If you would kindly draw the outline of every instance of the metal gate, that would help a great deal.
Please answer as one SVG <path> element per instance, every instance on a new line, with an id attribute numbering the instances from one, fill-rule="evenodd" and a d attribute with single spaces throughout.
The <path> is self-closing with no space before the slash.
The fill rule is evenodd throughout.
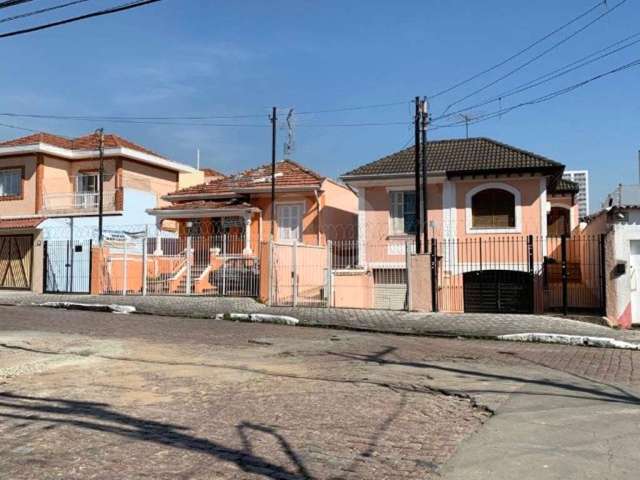
<path id="1" fill-rule="evenodd" d="M 45 240 L 44 245 L 44 273 L 43 277 L 45 293 L 91 293 L 91 260 L 92 240 Z"/>
<path id="2" fill-rule="evenodd" d="M 582 235 L 555 237 L 539 237 L 519 235 L 510 235 L 436 241 L 431 241 L 433 298 L 436 310 L 455 312 L 521 313 L 553 311 L 602 314 L 605 310 L 606 301 L 605 254 L 604 235 L 590 236 Z"/>
<path id="3" fill-rule="evenodd" d="M 32 251 L 33 239 L 32 235 L 13 235 L 9 236 L 0 236 L 0 288 L 5 289 L 30 289 L 31 285 L 33 256 Z"/>
<path id="4" fill-rule="evenodd" d="M 463 276 L 464 290 L 464 312 L 481 313 L 533 313 L 533 292 L 532 275 L 528 272 L 501 270 L 486 270 L 482 271 L 465 272 Z"/>

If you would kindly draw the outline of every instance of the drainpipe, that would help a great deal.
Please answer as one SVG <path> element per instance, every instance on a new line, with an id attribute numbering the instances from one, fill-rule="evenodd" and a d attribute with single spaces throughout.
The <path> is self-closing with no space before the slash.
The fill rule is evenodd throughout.
<path id="1" fill-rule="evenodd" d="M 315 188 L 314 190 L 314 194 L 316 199 L 316 203 L 318 212 L 317 221 L 318 225 L 317 236 L 317 245 L 320 246 L 321 244 L 321 212 L 320 201 L 318 192 Z"/>

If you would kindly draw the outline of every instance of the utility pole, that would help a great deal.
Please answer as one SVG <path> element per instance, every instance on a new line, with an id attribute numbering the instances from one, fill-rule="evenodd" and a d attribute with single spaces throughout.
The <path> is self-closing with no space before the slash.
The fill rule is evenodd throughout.
<path id="1" fill-rule="evenodd" d="M 415 100 L 414 137 L 415 135 L 414 160 L 415 188 L 415 230 L 415 249 L 416 253 L 421 253 L 421 217 L 421 194 L 420 171 L 420 148 L 421 138 L 420 134 L 421 124 L 421 103 L 420 98 L 416 95 Z"/>
<path id="2" fill-rule="evenodd" d="M 468 139 L 469 137 L 469 121 L 471 120 L 471 116 L 467 114 L 460 114 L 460 115 L 463 119 L 465 123 L 466 138 Z"/>
<path id="3" fill-rule="evenodd" d="M 99 184 L 99 207 L 98 218 L 99 244 L 102 248 L 103 242 L 103 221 L 104 197 L 103 193 L 104 181 L 104 129 L 100 127 L 96 132 L 99 136 Z"/>
<path id="4" fill-rule="evenodd" d="M 427 148 L 428 148 L 427 137 L 427 129 L 429 120 L 428 105 L 426 97 L 423 97 L 421 104 L 421 122 L 422 144 L 422 173 L 423 195 L 423 235 L 424 239 L 423 243 L 424 253 L 427 253 L 429 242 L 429 236 L 428 232 L 429 228 L 428 217 L 428 189 L 427 185 L 428 181 Z"/>
<path id="5" fill-rule="evenodd" d="M 271 232 L 270 234 L 271 240 L 274 240 L 275 224 L 275 200 L 276 190 L 275 186 L 276 178 L 276 135 L 277 113 L 277 109 L 275 106 L 272 108 L 272 112 L 270 119 L 272 126 L 272 161 L 271 184 Z"/>

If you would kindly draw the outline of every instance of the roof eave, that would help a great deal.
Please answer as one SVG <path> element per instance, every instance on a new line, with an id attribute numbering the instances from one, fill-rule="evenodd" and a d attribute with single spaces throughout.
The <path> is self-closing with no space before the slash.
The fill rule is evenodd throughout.
<path id="1" fill-rule="evenodd" d="M 19 154 L 32 153 L 43 153 L 71 160 L 78 160 L 99 158 L 100 155 L 98 150 L 73 150 L 44 143 L 38 143 L 29 145 L 0 147 L 0 157 Z M 116 147 L 104 149 L 104 157 L 116 157 L 120 156 L 180 173 L 196 173 L 198 170 L 187 165 L 172 161 L 162 157 L 130 148 L 126 147 Z"/>

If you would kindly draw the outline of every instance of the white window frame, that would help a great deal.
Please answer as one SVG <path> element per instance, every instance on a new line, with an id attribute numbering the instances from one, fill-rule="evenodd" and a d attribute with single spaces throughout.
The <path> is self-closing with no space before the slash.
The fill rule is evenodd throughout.
<path id="1" fill-rule="evenodd" d="M 99 172 L 95 171 L 87 171 L 83 172 L 77 172 L 75 180 L 75 191 L 74 208 L 94 208 L 98 207 L 99 200 L 98 196 L 100 188 L 99 183 Z M 80 190 L 80 183 L 82 177 L 95 177 L 95 181 L 96 191 Z"/>
<path id="2" fill-rule="evenodd" d="M 0 176 L 4 176 L 15 175 L 17 178 L 15 186 L 18 188 L 16 193 L 5 194 L 4 192 L 0 193 L 0 198 L 17 198 L 22 197 L 23 193 L 23 172 L 22 168 L 8 168 L 0 170 Z"/>
<path id="3" fill-rule="evenodd" d="M 276 202 L 275 206 L 276 214 L 276 221 L 278 237 L 277 240 L 281 242 L 292 242 L 296 241 L 303 242 L 303 223 L 306 210 L 306 202 L 302 201 L 293 201 L 289 202 Z M 296 206 L 300 207 L 300 215 L 298 229 L 298 238 L 282 238 L 282 229 L 284 228 L 281 224 L 281 216 L 280 211 L 281 207 L 292 207 Z"/>
<path id="4" fill-rule="evenodd" d="M 486 234 L 509 233 L 521 233 L 522 229 L 522 221 L 521 194 L 519 190 L 511 185 L 505 183 L 496 182 L 492 183 L 485 183 L 477 186 L 469 190 L 465 195 L 465 206 L 466 234 Z M 482 191 L 489 189 L 499 189 L 504 190 L 510 193 L 514 196 L 515 212 L 515 226 L 504 228 L 483 228 L 473 227 L 472 202 L 473 196 Z"/>

